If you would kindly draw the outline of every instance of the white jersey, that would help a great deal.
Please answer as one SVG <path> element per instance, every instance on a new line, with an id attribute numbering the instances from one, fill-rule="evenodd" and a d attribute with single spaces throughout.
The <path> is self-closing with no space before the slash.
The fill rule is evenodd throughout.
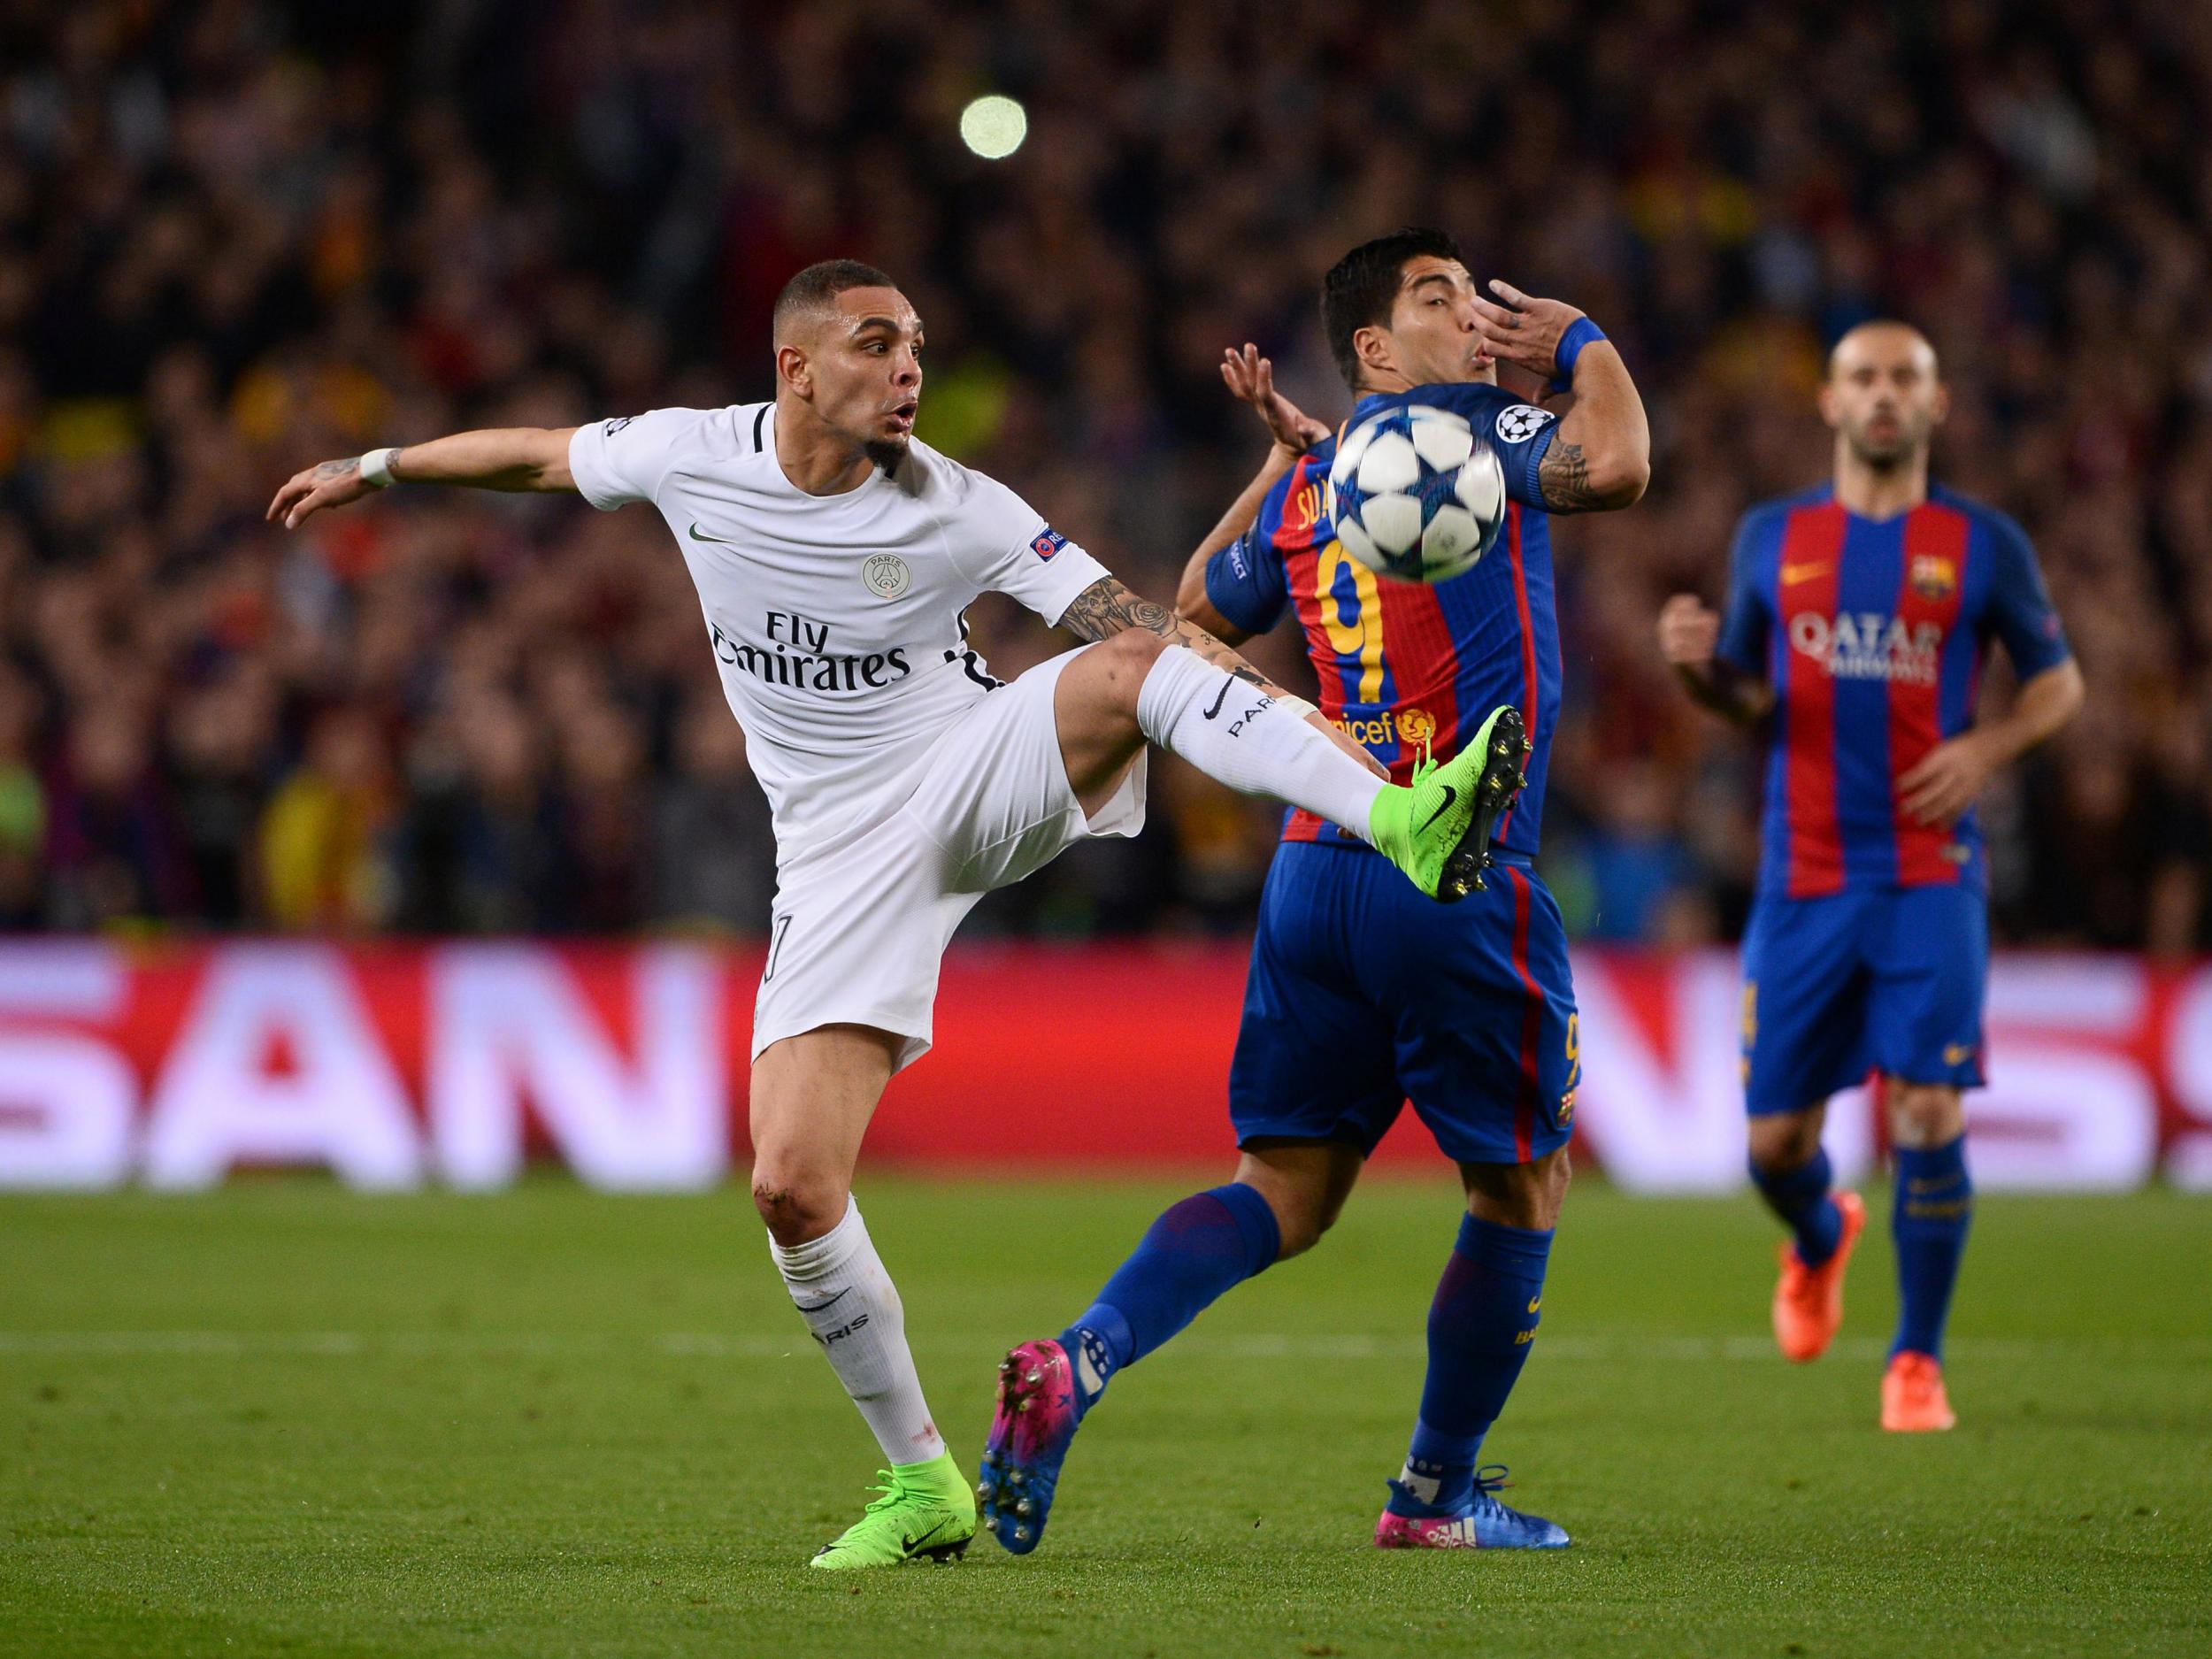
<path id="1" fill-rule="evenodd" d="M 569 446 L 576 488 L 597 509 L 650 500 L 674 533 L 698 593 L 728 703 L 748 736 L 749 761 L 770 801 L 782 869 L 841 844 L 885 818 L 912 793 L 930 743 L 996 685 L 967 641 L 964 611 L 983 591 L 1004 591 L 1055 625 L 1076 596 L 1108 572 L 1010 489 L 916 442 L 894 475 L 878 472 L 843 495 L 811 496 L 790 483 L 777 461 L 772 403 L 707 410 L 666 409 L 578 427 Z"/>

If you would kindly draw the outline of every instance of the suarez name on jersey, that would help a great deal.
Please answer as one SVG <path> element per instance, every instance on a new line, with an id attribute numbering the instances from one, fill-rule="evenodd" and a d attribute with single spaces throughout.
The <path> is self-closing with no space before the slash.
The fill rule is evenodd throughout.
<path id="1" fill-rule="evenodd" d="M 1495 833 L 1497 846 L 1532 856 L 1537 849 L 1543 789 L 1560 695 L 1561 670 L 1548 532 L 1536 473 L 1553 435 L 1554 416 L 1487 383 L 1470 382 L 1362 396 L 1340 432 L 1392 407 L 1419 403 L 1459 412 L 1502 461 L 1509 503 L 1497 545 L 1474 567 L 1444 582 L 1423 584 L 1379 577 L 1343 553 L 1325 518 L 1323 492 L 1338 438 L 1317 445 L 1267 494 L 1253 527 L 1211 557 L 1205 574 L 1208 599 L 1225 619 L 1252 634 L 1264 633 L 1294 608 L 1317 676 L 1321 711 L 1388 768 L 1394 781 L 1407 782 L 1426 742 L 1439 761 L 1454 755 L 1498 704 L 1519 709 L 1533 743 L 1527 787 Z M 1284 839 L 1364 847 L 1358 838 L 1304 811 L 1288 817 Z"/>
<path id="2" fill-rule="evenodd" d="M 1794 898 L 1824 896 L 1859 884 L 1909 887 L 1985 881 L 1979 833 L 1971 810 L 1949 828 L 1917 824 L 1901 810 L 1898 783 L 1934 746 L 1971 725 L 1986 643 L 1994 634 L 2023 681 L 2066 660 L 2070 651 L 2024 532 L 2001 513 L 1939 487 L 1925 503 L 1884 521 L 1848 512 L 1825 487 L 1753 508 L 1740 521 L 1732 555 L 1731 589 L 1717 654 L 1738 671 L 1766 680 L 1777 695 L 1768 723 L 1760 888 Z"/>

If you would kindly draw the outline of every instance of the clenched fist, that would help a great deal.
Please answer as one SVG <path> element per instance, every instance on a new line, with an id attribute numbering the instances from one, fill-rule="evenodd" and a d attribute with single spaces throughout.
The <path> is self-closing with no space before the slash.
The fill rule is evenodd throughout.
<path id="1" fill-rule="evenodd" d="M 1721 618 L 1694 595 L 1678 594 L 1668 600 L 1660 612 L 1657 627 L 1661 652 L 1664 661 L 1677 667 L 1703 669 L 1710 665 L 1716 654 Z"/>

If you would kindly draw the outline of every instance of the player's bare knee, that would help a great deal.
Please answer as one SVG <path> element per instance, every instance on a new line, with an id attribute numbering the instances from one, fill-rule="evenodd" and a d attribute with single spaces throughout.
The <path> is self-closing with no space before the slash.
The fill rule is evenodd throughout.
<path id="1" fill-rule="evenodd" d="M 1526 1164 L 1462 1162 L 1460 1167 L 1471 1211 L 1479 1218 L 1494 1224 L 1534 1231 L 1549 1231 L 1556 1225 L 1571 1171 L 1568 1150 L 1564 1147 Z"/>
<path id="2" fill-rule="evenodd" d="M 1279 1262 L 1304 1253 L 1313 1248 L 1337 1220 L 1336 1211 L 1310 1204 L 1284 1204 L 1271 1198 L 1271 1208 L 1275 1210 L 1279 1241 L 1277 1256 Z"/>
<path id="3" fill-rule="evenodd" d="M 850 1197 L 841 1184 L 795 1167 L 761 1160 L 755 1164 L 751 1191 L 757 1211 L 777 1244 L 790 1248 L 824 1235 L 841 1219 Z"/>
<path id="4" fill-rule="evenodd" d="M 1892 1081 L 1885 1087 L 1892 1141 L 1897 1145 L 1916 1149 L 1943 1146 L 1964 1132 L 1962 1100 L 1958 1089 L 1944 1085 L 1914 1085 Z"/>
<path id="5" fill-rule="evenodd" d="M 1525 1225 L 1542 1232 L 1556 1227 L 1572 1172 L 1567 1148 L 1563 1148 L 1527 1166 L 1529 1176 L 1526 1189 L 1526 1205 L 1531 1218 Z"/>
<path id="6" fill-rule="evenodd" d="M 1748 1160 L 1762 1174 L 1782 1175 L 1801 1168 L 1820 1150 L 1823 1114 L 1816 1111 L 1770 1113 L 1751 1118 L 1748 1132 Z"/>
<path id="7" fill-rule="evenodd" d="M 1238 1172 L 1238 1181 L 1256 1190 L 1268 1205 L 1276 1223 L 1278 1237 L 1276 1260 L 1282 1261 L 1310 1250 L 1334 1222 L 1337 1210 L 1329 1203 L 1326 1191 L 1294 1179 L 1285 1179 L 1279 1172 L 1264 1167 L 1254 1168 L 1248 1158 Z"/>

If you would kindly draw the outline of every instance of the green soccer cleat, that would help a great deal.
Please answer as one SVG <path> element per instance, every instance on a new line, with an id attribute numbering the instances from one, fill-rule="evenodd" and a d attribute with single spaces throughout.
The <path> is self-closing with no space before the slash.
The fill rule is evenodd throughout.
<path id="1" fill-rule="evenodd" d="M 883 1495 L 867 1503 L 863 1518 L 815 1554 L 809 1563 L 813 1569 L 835 1570 L 896 1565 L 913 1561 L 953 1562 L 963 1556 L 976 1531 L 977 1510 L 972 1487 L 949 1452 L 927 1463 L 903 1465 L 878 1473 L 887 1485 L 877 1488 Z"/>
<path id="2" fill-rule="evenodd" d="M 1494 709 L 1466 749 L 1440 766 L 1424 758 L 1409 786 L 1386 785 L 1372 805 L 1370 827 L 1372 843 L 1427 895 L 1451 903 L 1486 886 L 1483 874 L 1492 863 L 1488 844 L 1494 826 L 1526 781 L 1524 768 L 1531 749 L 1519 712 L 1509 704 Z"/>

